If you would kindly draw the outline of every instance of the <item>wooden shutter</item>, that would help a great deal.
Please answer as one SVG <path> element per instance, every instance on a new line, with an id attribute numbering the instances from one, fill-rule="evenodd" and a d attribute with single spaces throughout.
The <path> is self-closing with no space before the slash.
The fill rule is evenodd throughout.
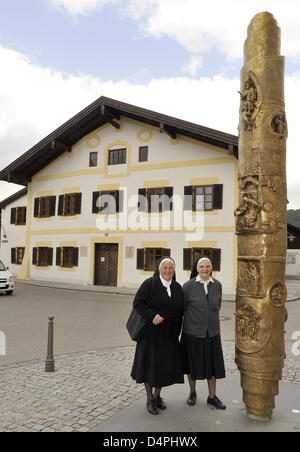
<path id="1" fill-rule="evenodd" d="M 162 251 L 162 257 L 171 257 L 171 251 L 172 250 L 168 249 L 163 248 Z"/>
<path id="2" fill-rule="evenodd" d="M 139 199 L 138 202 L 138 211 L 141 212 L 145 212 L 146 210 L 147 202 L 146 198 L 147 192 L 146 188 L 142 188 L 138 190 Z"/>
<path id="3" fill-rule="evenodd" d="M 39 198 L 35 198 L 34 201 L 34 212 L 33 216 L 35 217 L 39 217 Z"/>
<path id="4" fill-rule="evenodd" d="M 64 195 L 59 195 L 58 210 L 57 214 L 60 216 L 64 215 L 63 214 L 63 209 L 64 199 Z"/>
<path id="5" fill-rule="evenodd" d="M 184 189 L 184 210 L 188 210 L 192 211 L 193 207 L 193 186 L 185 186 Z"/>
<path id="6" fill-rule="evenodd" d="M 11 208 L 11 217 L 10 224 L 15 224 L 16 222 L 16 208 Z"/>
<path id="7" fill-rule="evenodd" d="M 74 214 L 81 214 L 81 209 L 82 197 L 82 193 L 76 193 L 75 196 L 75 209 Z"/>
<path id="8" fill-rule="evenodd" d="M 100 192 L 96 191 L 97 192 L 93 192 L 92 203 L 92 213 L 99 213 L 100 208 L 99 205 L 97 205 L 100 200 Z"/>
<path id="9" fill-rule="evenodd" d="M 124 191 L 122 190 L 116 192 L 116 212 L 123 212 L 124 208 Z"/>
<path id="10" fill-rule="evenodd" d="M 72 250 L 72 266 L 76 266 L 76 267 L 78 266 L 78 262 L 79 248 L 77 247 L 73 247 Z"/>
<path id="11" fill-rule="evenodd" d="M 213 209 L 222 209 L 223 207 L 223 184 L 216 184 L 218 185 L 214 185 L 213 194 Z"/>
<path id="12" fill-rule="evenodd" d="M 47 251 L 47 265 L 48 265 L 52 266 L 53 262 L 53 248 L 48 248 Z"/>
<path id="13" fill-rule="evenodd" d="M 56 196 L 51 196 L 50 199 L 50 216 L 55 216 L 56 200 Z"/>
<path id="14" fill-rule="evenodd" d="M 61 247 L 57 247 L 56 250 L 56 266 L 61 266 L 61 259 L 62 251 Z"/>
<path id="15" fill-rule="evenodd" d="M 183 269 L 186 270 L 191 270 L 192 266 L 192 249 L 190 248 L 187 248 L 183 249 Z"/>
<path id="16" fill-rule="evenodd" d="M 16 263 L 16 248 L 11 248 L 11 263 L 14 264 Z"/>
<path id="17" fill-rule="evenodd" d="M 164 204 L 163 207 L 163 211 L 169 210 L 172 211 L 173 209 L 173 201 L 171 201 L 171 199 L 173 196 L 173 187 L 165 187 L 165 195 L 167 195 L 170 201 L 171 202 L 168 202 L 166 206 Z"/>
<path id="18" fill-rule="evenodd" d="M 33 265 L 37 265 L 37 248 L 33 248 L 32 257 L 32 263 Z"/>
<path id="19" fill-rule="evenodd" d="M 212 257 L 213 271 L 220 271 L 221 263 L 221 249 L 212 249 Z"/>
<path id="20" fill-rule="evenodd" d="M 144 248 L 142 249 L 137 249 L 137 269 L 142 270 L 144 270 L 144 266 L 145 264 L 144 259 L 145 261 L 144 256 L 145 252 Z"/>

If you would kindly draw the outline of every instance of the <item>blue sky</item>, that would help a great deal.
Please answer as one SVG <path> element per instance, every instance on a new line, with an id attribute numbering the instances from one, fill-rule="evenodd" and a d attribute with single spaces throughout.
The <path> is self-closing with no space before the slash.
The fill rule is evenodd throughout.
<path id="1" fill-rule="evenodd" d="M 298 148 L 298 120 L 300 113 L 300 0 L 226 0 L 87 0 L 0 0 L 0 168 L 4 167 L 65 121 L 102 95 L 117 99 L 230 133 L 237 134 L 239 99 L 238 91 L 240 70 L 243 64 L 243 45 L 246 37 L 248 24 L 256 13 L 267 10 L 273 13 L 282 31 L 282 53 L 286 58 L 286 107 L 289 126 L 288 153 L 288 180 L 290 207 L 300 207 L 300 190 L 298 180 L 299 155 Z M 0 200 L 14 191 L 17 187 L 0 182 Z"/>

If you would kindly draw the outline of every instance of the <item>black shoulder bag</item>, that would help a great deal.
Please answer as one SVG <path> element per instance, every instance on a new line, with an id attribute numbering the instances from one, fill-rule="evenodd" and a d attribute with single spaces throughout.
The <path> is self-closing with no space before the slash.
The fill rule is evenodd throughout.
<path id="1" fill-rule="evenodd" d="M 126 324 L 126 327 L 132 340 L 134 341 L 138 341 L 141 337 L 143 333 L 143 331 L 146 325 L 147 321 L 142 318 L 138 313 L 138 312 L 133 309 L 132 310 Z M 151 284 L 151 290 L 149 298 L 150 299 L 152 295 L 154 286 L 154 279 L 153 277 Z"/>

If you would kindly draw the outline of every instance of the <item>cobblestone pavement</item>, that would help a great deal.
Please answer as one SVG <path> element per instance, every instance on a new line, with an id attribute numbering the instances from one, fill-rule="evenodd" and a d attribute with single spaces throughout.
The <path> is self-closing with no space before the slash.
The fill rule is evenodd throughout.
<path id="1" fill-rule="evenodd" d="M 2 367 L 0 367 L 0 432 L 42 432 L 73 432 L 77 431 L 86 432 L 93 428 L 122 409 L 144 396 L 144 385 L 136 385 L 129 376 L 134 356 L 134 346 L 129 346 L 88 352 L 71 354 L 57 357 L 55 361 L 55 373 L 44 373 L 45 366 L 44 361 L 34 361 Z M 300 357 L 294 357 L 291 351 L 292 342 L 286 342 L 287 361 L 283 374 L 284 380 L 300 384 Z M 234 361 L 234 341 L 223 341 L 223 347 L 226 366 L 228 376 L 238 372 Z"/>

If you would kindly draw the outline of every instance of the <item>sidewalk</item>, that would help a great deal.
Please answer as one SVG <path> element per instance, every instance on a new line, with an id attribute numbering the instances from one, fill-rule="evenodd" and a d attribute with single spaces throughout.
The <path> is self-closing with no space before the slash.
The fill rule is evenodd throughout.
<path id="1" fill-rule="evenodd" d="M 0 432 L 63 432 L 114 431 L 140 431 L 146 428 L 146 431 L 188 431 L 201 428 L 216 431 L 223 429 L 250 429 L 251 425 L 245 420 L 239 382 L 239 374 L 234 361 L 235 341 L 223 341 L 223 347 L 227 378 L 218 384 L 219 394 L 229 406 L 226 414 L 213 411 L 203 403 L 207 394 L 207 386 L 205 382 L 198 384 L 199 403 L 192 409 L 185 404 L 188 391 L 188 384 L 164 389 L 162 394 L 169 406 L 168 410 L 156 419 L 145 411 L 145 396 L 144 385 L 136 385 L 130 376 L 135 349 L 134 345 L 65 355 L 55 358 L 55 373 L 46 373 L 44 360 L 34 361 L 0 367 Z M 296 358 L 291 352 L 291 342 L 286 341 L 287 358 L 284 369 L 280 395 L 276 399 L 277 410 L 274 415 L 274 421 L 280 418 L 280 422 L 271 424 L 278 430 L 300 428 L 300 357 Z M 299 413 L 291 412 L 296 409 Z"/>
<path id="2" fill-rule="evenodd" d="M 99 292 L 104 293 L 130 295 L 135 295 L 137 291 L 137 288 L 109 287 L 111 286 L 93 286 L 81 284 L 71 284 L 49 281 L 21 280 L 17 279 L 18 284 L 24 284 L 37 286 L 44 287 L 49 287 L 62 289 L 67 290 L 72 290 L 95 293 Z M 287 302 L 294 301 L 300 299 L 300 280 L 286 279 L 285 283 L 288 291 Z M 223 293 L 223 301 L 235 301 L 235 295 Z"/>

